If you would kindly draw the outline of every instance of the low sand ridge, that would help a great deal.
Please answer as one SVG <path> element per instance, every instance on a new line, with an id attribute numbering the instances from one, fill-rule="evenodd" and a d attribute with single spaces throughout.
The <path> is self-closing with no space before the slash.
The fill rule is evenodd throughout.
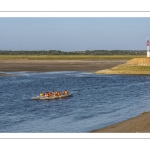
<path id="1" fill-rule="evenodd" d="M 97 74 L 125 74 L 140 75 L 150 75 L 150 58 L 136 58 L 132 59 L 123 64 L 117 66 L 110 69 L 106 69 L 95 72 Z"/>

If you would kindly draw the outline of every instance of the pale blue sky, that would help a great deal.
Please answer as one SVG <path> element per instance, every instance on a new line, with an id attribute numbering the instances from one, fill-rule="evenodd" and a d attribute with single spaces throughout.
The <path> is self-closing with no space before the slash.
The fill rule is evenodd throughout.
<path id="1" fill-rule="evenodd" d="M 129 18 L 131 17 L 123 18 L 95 17 L 91 18 L 87 17 L 83 18 L 66 17 L 66 18 L 62 17 L 58 18 L 54 17 L 44 18 L 37 18 L 39 17 L 31 18 L 7 18 L 3 17 L 5 18 L 0 18 L 0 50 L 52 50 L 73 51 L 96 50 L 116 50 L 114 49 L 122 50 L 146 50 L 146 46 L 145 42 L 147 37 L 150 36 L 150 18 Z"/>

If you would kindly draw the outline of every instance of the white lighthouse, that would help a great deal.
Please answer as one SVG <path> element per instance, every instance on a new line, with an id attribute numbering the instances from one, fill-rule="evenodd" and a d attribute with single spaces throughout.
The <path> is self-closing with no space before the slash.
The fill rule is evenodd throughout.
<path id="1" fill-rule="evenodd" d="M 150 57 L 150 52 L 149 47 L 150 43 L 149 40 L 149 36 L 146 41 L 147 51 L 147 57 Z"/>

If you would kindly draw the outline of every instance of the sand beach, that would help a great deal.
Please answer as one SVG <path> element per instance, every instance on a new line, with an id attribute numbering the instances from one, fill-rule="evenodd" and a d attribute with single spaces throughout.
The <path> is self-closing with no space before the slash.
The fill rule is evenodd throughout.
<path id="1" fill-rule="evenodd" d="M 15 60 L 0 60 L 0 72 L 11 72 L 23 71 L 40 72 L 59 71 L 88 71 L 93 72 L 104 69 L 108 69 L 116 66 L 117 65 L 121 64 L 126 62 L 126 60 L 99 60 L 95 61 L 89 60 L 85 61 L 87 60 L 37 60 L 19 59 Z M 4 75 L 4 73 L 3 74 L 0 75 Z"/>
<path id="2" fill-rule="evenodd" d="M 91 131 L 91 133 L 150 133 L 150 112 L 142 112 L 141 114 L 133 118 L 131 118 L 127 120 L 111 125 L 103 128 Z"/>

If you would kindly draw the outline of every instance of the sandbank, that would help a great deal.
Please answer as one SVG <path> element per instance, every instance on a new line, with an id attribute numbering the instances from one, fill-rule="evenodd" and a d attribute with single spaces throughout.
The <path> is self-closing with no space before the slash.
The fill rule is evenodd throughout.
<path id="1" fill-rule="evenodd" d="M 106 69 L 95 72 L 97 74 L 121 74 L 136 75 L 150 75 L 150 58 L 146 58 L 146 57 L 144 58 L 134 58 L 130 60 L 123 64 L 120 64 L 116 66 L 109 69 Z"/>
<path id="2" fill-rule="evenodd" d="M 150 112 L 144 112 L 139 115 L 135 117 L 129 119 L 112 125 L 106 127 L 91 131 L 91 133 L 150 133 Z"/>
<path id="3" fill-rule="evenodd" d="M 98 70 L 104 69 L 108 69 L 120 64 L 122 64 L 127 61 L 125 60 L 99 60 L 95 61 L 89 60 L 52 60 L 34 60 L 19 59 L 15 60 L 0 60 L 0 72 L 17 72 L 21 71 L 38 72 L 42 72 L 61 71 L 87 71 L 94 72 Z M 0 75 L 3 75 L 4 77 L 4 73 L 0 73 Z"/>

